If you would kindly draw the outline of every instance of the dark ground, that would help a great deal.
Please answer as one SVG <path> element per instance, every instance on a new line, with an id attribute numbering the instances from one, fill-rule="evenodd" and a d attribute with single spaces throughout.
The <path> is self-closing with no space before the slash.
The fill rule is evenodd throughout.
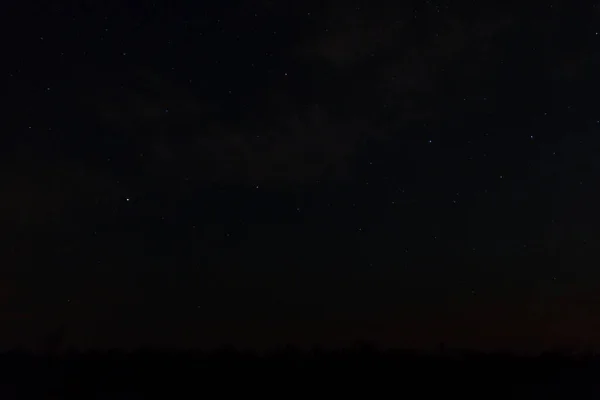
<path id="1" fill-rule="evenodd" d="M 1 399 L 23 398 L 42 399 L 49 398 L 104 399 L 188 398 L 197 396 L 270 395 L 287 397 L 300 394 L 308 395 L 337 396 L 350 394 L 354 396 L 393 395 L 408 396 L 473 395 L 483 399 L 498 395 L 516 397 L 527 396 L 576 399 L 600 394 L 600 382 L 597 378 L 600 367 L 600 359 L 592 354 L 570 354 L 548 353 L 533 357 L 520 357 L 503 354 L 487 354 L 445 350 L 432 355 L 398 351 L 381 352 L 370 346 L 360 345 L 352 348 L 335 351 L 287 349 L 267 354 L 259 354 L 226 349 L 205 353 L 140 350 L 128 353 L 117 351 L 79 353 L 74 351 L 52 356 L 13 351 L 0 356 Z"/>

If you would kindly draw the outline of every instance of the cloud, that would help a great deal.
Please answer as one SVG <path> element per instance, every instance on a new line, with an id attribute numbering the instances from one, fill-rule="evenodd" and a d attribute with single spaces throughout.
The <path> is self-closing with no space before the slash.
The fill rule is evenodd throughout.
<path id="1" fill-rule="evenodd" d="M 122 87 L 104 87 L 90 99 L 92 112 L 112 134 L 128 136 L 142 148 L 149 148 L 145 158 L 149 173 L 172 174 L 208 181 L 227 182 L 244 185 L 313 183 L 318 180 L 345 179 L 362 130 L 367 126 L 366 121 L 335 117 L 322 105 L 298 105 L 291 94 L 267 86 L 267 99 L 255 106 L 260 116 L 246 114 L 239 119 L 227 118 L 215 111 L 219 106 L 205 106 L 206 101 L 190 90 L 177 85 L 156 72 L 143 68 L 131 68 L 122 79 L 128 83 Z"/>
<path id="2" fill-rule="evenodd" d="M 356 109 L 366 113 L 372 110 L 375 125 L 378 116 L 388 111 L 394 118 L 393 125 L 401 125 L 408 121 L 419 121 L 451 117 L 456 104 L 447 104 L 460 93 L 469 93 L 492 74 L 494 58 L 489 55 L 499 45 L 498 38 L 512 30 L 514 18 L 502 13 L 482 13 L 478 19 L 470 18 L 444 6 L 438 13 L 434 6 L 417 8 L 401 4 L 384 7 L 356 7 L 334 1 L 320 25 L 320 33 L 315 37 L 302 43 L 295 54 L 298 59 L 313 65 L 315 69 L 332 69 L 331 75 L 346 82 L 343 96 L 350 98 Z"/>
<path id="3" fill-rule="evenodd" d="M 360 133 L 358 125 L 348 121 L 335 120 L 323 110 L 316 106 L 305 110 L 291 111 L 262 129 L 246 129 L 224 125 L 211 128 L 208 135 L 197 135 L 195 155 L 205 161 L 205 178 L 219 180 L 225 178 L 252 184 L 290 184 L 314 182 L 318 180 L 346 180 L 351 157 L 355 153 Z"/>
<path id="4" fill-rule="evenodd" d="M 344 3 L 336 2 L 323 12 L 315 11 L 320 33 L 305 36 L 278 52 L 278 63 L 297 65 L 296 85 L 282 87 L 283 82 L 269 78 L 230 98 L 244 104 L 244 111 L 235 115 L 229 112 L 230 105 L 208 94 L 181 85 L 165 75 L 144 65 L 133 65 L 119 72 L 105 73 L 104 85 L 94 88 L 94 94 L 86 96 L 91 108 L 109 130 L 126 135 L 140 147 L 148 149 L 147 165 L 150 171 L 205 180 L 249 184 L 283 184 L 346 179 L 355 157 L 360 151 L 361 135 L 382 139 L 393 134 L 408 121 L 449 117 L 453 111 L 445 104 L 444 89 L 445 70 L 452 70 L 454 86 L 476 81 L 484 72 L 477 58 L 467 57 L 468 50 L 488 41 L 511 24 L 503 19 L 490 20 L 488 25 L 469 23 L 457 17 L 448 18 L 433 31 L 424 33 L 413 22 L 413 9 L 405 6 L 359 10 Z M 391 118 L 382 123 L 385 112 Z M 309 93 L 301 99 L 301 91 Z"/>

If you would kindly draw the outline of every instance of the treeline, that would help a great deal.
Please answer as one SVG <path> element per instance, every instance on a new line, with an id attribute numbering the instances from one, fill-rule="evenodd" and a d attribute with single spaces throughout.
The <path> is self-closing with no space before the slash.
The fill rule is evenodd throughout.
<path id="1" fill-rule="evenodd" d="M 500 394 L 554 395 L 577 398 L 579 394 L 600 394 L 600 357 L 590 353 L 573 355 L 549 353 L 533 357 L 516 356 L 507 354 L 489 354 L 461 351 L 429 354 L 401 351 L 379 351 L 366 345 L 338 351 L 286 349 L 263 354 L 226 349 L 209 352 L 180 352 L 145 349 L 129 352 L 116 350 L 80 352 L 72 351 L 51 355 L 41 355 L 14 350 L 0 355 L 0 398 L 121 398 L 126 399 L 153 398 L 157 395 L 178 398 L 185 395 L 262 394 L 285 396 L 300 394 L 372 394 L 376 392 L 404 395 L 424 395 L 471 394 L 485 396 Z"/>

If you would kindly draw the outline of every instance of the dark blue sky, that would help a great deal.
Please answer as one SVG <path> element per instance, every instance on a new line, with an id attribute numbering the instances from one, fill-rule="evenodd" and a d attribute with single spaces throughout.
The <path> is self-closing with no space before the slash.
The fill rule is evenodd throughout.
<path id="1" fill-rule="evenodd" d="M 136 346 L 148 343 L 206 347 L 221 343 L 257 346 L 287 342 L 341 344 L 361 337 L 394 346 L 433 345 L 443 340 L 472 346 L 595 343 L 598 224 L 598 78 L 598 7 L 593 3 L 546 2 L 517 9 L 426 1 L 400 5 L 335 2 L 286 4 L 228 2 L 215 6 L 157 2 L 140 6 L 120 2 L 56 4 L 7 10 L 4 75 L 9 99 L 1 145 L 2 179 L 0 210 L 5 236 L 0 280 L 2 325 L 10 327 L 0 340 L 8 346 L 33 343 L 58 326 L 66 326 L 67 341 L 78 346 Z"/>

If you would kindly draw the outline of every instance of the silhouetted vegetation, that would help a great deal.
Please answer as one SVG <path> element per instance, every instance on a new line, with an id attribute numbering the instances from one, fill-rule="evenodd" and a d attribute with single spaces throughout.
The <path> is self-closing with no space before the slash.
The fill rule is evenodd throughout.
<path id="1" fill-rule="evenodd" d="M 166 398 L 177 399 L 193 396 L 254 395 L 274 395 L 286 397 L 298 394 L 326 396 L 391 394 L 403 396 L 476 395 L 485 398 L 499 394 L 506 395 L 552 396 L 571 398 L 600 393 L 600 359 L 592 354 L 569 355 L 549 353 L 533 357 L 519 357 L 501 353 L 491 354 L 448 350 L 435 354 L 422 354 L 406 351 L 381 351 L 363 344 L 345 350 L 327 351 L 316 348 L 308 351 L 290 347 L 265 354 L 224 349 L 208 352 L 179 352 L 144 349 L 128 352 L 118 350 L 81 352 L 73 351 L 42 355 L 21 351 L 13 351 L 0 355 L 0 399 L 22 398 L 125 399 Z"/>

